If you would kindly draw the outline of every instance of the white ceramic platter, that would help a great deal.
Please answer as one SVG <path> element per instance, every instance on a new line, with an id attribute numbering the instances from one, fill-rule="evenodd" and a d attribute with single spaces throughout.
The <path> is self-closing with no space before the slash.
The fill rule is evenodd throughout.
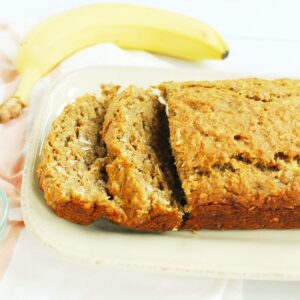
<path id="1" fill-rule="evenodd" d="M 89 226 L 79 226 L 66 221 L 58 217 L 47 207 L 39 190 L 35 173 L 42 144 L 49 131 L 51 123 L 67 103 L 74 101 L 77 97 L 87 93 L 98 92 L 100 83 L 116 83 L 124 85 L 133 84 L 141 86 L 147 86 L 167 80 L 207 80 L 244 77 L 246 74 L 224 74 L 213 71 L 196 71 L 168 69 L 128 67 L 94 67 L 77 71 L 63 78 L 55 84 L 42 101 L 40 111 L 36 118 L 32 133 L 25 166 L 22 190 L 22 211 L 27 227 L 45 244 L 71 259 L 75 259 L 94 264 L 114 264 L 122 267 L 140 269 L 157 272 L 166 272 L 194 276 L 282 280 L 300 280 L 300 230 L 284 230 L 280 231 L 270 230 L 242 231 L 200 231 L 196 233 L 186 232 L 171 232 L 160 234 L 137 233 L 120 228 L 105 221 L 101 221 Z"/>

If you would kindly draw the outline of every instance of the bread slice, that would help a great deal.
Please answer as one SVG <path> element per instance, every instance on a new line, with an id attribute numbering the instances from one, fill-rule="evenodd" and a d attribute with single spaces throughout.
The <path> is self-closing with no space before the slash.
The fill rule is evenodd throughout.
<path id="1" fill-rule="evenodd" d="M 102 135 L 107 147 L 108 157 L 108 163 L 106 168 L 108 176 L 108 190 L 118 204 L 125 212 L 127 219 L 123 225 L 149 231 L 162 231 L 180 228 L 182 213 L 176 201 L 176 190 L 170 152 L 168 145 L 168 131 L 164 106 L 158 102 L 158 98 L 149 91 L 131 86 L 113 99 L 109 106 L 104 122 Z"/>
<path id="2" fill-rule="evenodd" d="M 212 229 L 298 228 L 300 225 L 300 81 L 285 79 L 271 81 L 256 79 L 242 79 L 225 81 L 207 82 L 164 83 L 159 86 L 168 105 L 171 144 L 175 158 L 177 168 L 187 200 L 185 210 L 187 219 L 184 228 L 191 229 L 207 228 Z"/>
<path id="3" fill-rule="evenodd" d="M 108 194 L 106 188 L 106 174 L 105 167 L 107 159 L 106 154 L 106 149 L 100 134 L 106 110 L 104 101 L 105 97 L 98 99 L 94 96 L 87 95 L 77 100 L 74 104 L 67 105 L 62 113 L 53 124 L 52 129 L 43 146 L 43 150 L 37 172 L 39 181 L 47 202 L 53 209 L 57 215 L 73 222 L 81 224 L 89 224 L 95 221 L 101 217 L 105 217 L 113 220 L 118 223 L 122 223 L 124 217 L 124 213 L 112 199 Z M 105 90 L 107 95 L 111 95 L 117 92 L 117 87 L 108 88 Z"/>

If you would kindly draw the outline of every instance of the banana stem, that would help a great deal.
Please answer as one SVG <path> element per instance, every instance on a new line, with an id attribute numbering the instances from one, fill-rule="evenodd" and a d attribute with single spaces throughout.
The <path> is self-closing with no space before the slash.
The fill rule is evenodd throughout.
<path id="1" fill-rule="evenodd" d="M 0 107 L 0 123 L 6 123 L 20 115 L 25 107 L 27 107 L 28 103 L 27 100 L 30 98 L 33 87 L 37 81 L 41 77 L 40 73 L 34 70 L 30 70 L 22 74 L 20 82 L 15 95 L 7 99 Z"/>
<path id="2" fill-rule="evenodd" d="M 27 106 L 27 101 L 30 97 L 32 92 L 32 90 L 35 84 L 41 77 L 40 72 L 39 72 L 35 70 L 28 70 L 22 74 L 20 82 L 14 96 L 20 98 L 23 103 Z"/>

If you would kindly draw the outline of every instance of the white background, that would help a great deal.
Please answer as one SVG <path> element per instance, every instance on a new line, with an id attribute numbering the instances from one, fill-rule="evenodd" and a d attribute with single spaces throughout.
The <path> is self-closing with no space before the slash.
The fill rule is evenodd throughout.
<path id="1" fill-rule="evenodd" d="M 300 20 L 299 16 L 300 4 L 297 0 L 194 0 L 123 0 L 108 1 L 69 0 L 0 0 L 0 20 L 20 20 L 18 18 L 41 19 L 49 15 L 71 7 L 96 2 L 121 2 L 141 4 L 164 8 L 189 15 L 200 19 L 212 25 L 224 36 L 229 43 L 231 50 L 231 56 L 224 62 L 203 63 L 199 66 L 218 69 L 259 74 L 271 74 L 279 76 L 299 76 L 300 64 L 299 56 L 300 50 Z"/>
<path id="2" fill-rule="evenodd" d="M 125 1 L 119 0 L 116 2 L 128 2 L 164 8 L 196 17 L 210 24 L 220 32 L 228 42 L 231 49 L 231 54 L 227 60 L 218 62 L 206 62 L 195 64 L 186 63 L 168 59 L 167 60 L 175 64 L 193 68 L 212 68 L 225 71 L 249 72 L 255 75 L 264 74 L 274 76 L 300 77 L 300 2 L 296 1 L 240 0 L 188 0 L 165 0 Z M 97 1 L 71 0 L 38 0 L 0 0 L 0 19 L 9 21 L 22 19 L 39 20 L 49 15 L 74 6 L 90 3 Z M 271 282 L 245 281 L 243 288 L 244 300 L 275 299 L 300 299 L 300 284 L 291 282 Z"/>

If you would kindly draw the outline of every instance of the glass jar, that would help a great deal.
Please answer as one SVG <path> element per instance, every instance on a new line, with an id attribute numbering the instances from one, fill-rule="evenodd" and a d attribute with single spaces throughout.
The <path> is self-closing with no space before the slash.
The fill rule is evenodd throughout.
<path id="1" fill-rule="evenodd" d="M 8 215 L 9 205 L 8 200 L 3 190 L 0 187 L 0 241 L 5 238 L 4 237 L 6 233 L 7 226 L 8 220 Z"/>

